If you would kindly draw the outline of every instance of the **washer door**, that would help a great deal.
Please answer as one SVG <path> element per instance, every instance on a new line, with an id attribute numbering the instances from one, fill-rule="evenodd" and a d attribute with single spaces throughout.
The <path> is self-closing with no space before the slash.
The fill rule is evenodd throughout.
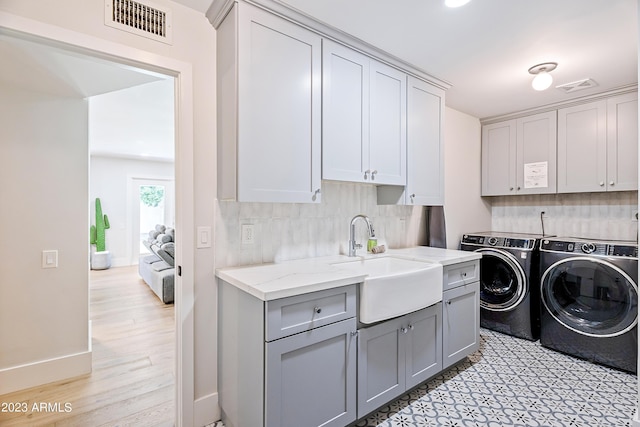
<path id="1" fill-rule="evenodd" d="M 544 273 L 541 280 L 541 296 L 544 307 L 558 322 L 574 332 L 593 337 L 613 337 L 627 332 L 637 324 L 638 302 L 638 289 L 632 278 L 621 269 L 607 261 L 595 258 L 577 257 L 559 261 L 549 267 Z"/>
<path id="2" fill-rule="evenodd" d="M 481 266 L 480 297 L 480 306 L 488 310 L 495 311 L 507 311 L 516 308 L 524 298 L 526 291 L 526 280 L 524 272 L 520 264 L 514 256 L 507 252 L 495 249 L 486 248 L 476 250 L 484 255 L 480 261 Z"/>

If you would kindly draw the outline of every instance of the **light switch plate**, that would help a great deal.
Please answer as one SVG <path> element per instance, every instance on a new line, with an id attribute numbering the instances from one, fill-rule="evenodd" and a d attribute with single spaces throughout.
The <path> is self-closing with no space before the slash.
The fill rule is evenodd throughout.
<path id="1" fill-rule="evenodd" d="M 211 226 L 198 226 L 197 229 L 197 249 L 204 248 L 209 248 L 212 246 L 211 237 Z"/>
<path id="2" fill-rule="evenodd" d="M 43 250 L 42 253 L 42 268 L 57 268 L 58 266 L 58 251 L 56 250 Z"/>

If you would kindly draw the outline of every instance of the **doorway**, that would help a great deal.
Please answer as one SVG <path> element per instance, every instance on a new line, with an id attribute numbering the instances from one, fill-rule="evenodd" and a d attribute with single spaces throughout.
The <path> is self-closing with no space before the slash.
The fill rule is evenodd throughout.
<path id="1" fill-rule="evenodd" d="M 194 277 L 193 177 L 191 171 L 193 170 L 192 69 L 191 64 L 170 58 L 156 55 L 132 47 L 104 41 L 71 31 L 60 31 L 46 24 L 28 20 L 11 19 L 12 15 L 0 12 L 4 18 L 0 27 L 0 34 L 20 40 L 28 40 L 37 44 L 44 50 L 60 48 L 103 64 L 109 63 L 112 68 L 131 69 L 131 66 L 140 67 L 141 73 L 161 75 L 174 79 L 176 87 L 174 97 L 176 105 L 175 117 L 181 117 L 180 126 L 175 129 L 176 143 L 180 147 L 176 161 L 176 227 L 181 230 L 180 240 L 176 250 L 176 264 L 182 266 L 182 275 L 177 277 L 175 313 L 176 333 L 176 390 L 175 394 L 176 406 L 176 425 L 192 424 L 194 396 L 194 380 L 193 363 L 182 363 L 193 360 L 193 320 L 189 313 L 193 312 L 193 298 L 184 296 L 193 295 Z M 18 372 L 11 383 L 18 387 L 22 384 L 29 384 L 28 370 Z M 73 370 L 73 366 L 65 365 L 66 369 L 59 372 L 51 371 L 51 379 L 68 377 Z M 92 75 L 90 81 L 104 83 L 100 76 Z"/>

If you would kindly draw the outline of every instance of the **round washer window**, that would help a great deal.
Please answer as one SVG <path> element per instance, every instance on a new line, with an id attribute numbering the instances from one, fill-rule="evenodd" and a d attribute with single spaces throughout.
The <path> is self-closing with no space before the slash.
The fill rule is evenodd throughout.
<path id="1" fill-rule="evenodd" d="M 481 260 L 480 301 L 481 307 L 493 311 L 506 311 L 514 309 L 521 302 L 525 295 L 526 287 L 526 282 L 523 269 L 512 254 L 494 249 L 480 249 L 476 252 L 480 252 L 484 255 Z"/>
<path id="2" fill-rule="evenodd" d="M 569 329 L 588 336 L 607 337 L 619 335 L 633 328 L 637 323 L 638 302 L 637 286 L 625 272 L 609 262 L 595 258 L 578 257 L 559 261 L 546 270 L 541 281 L 541 296 L 544 307 L 556 320 Z"/>

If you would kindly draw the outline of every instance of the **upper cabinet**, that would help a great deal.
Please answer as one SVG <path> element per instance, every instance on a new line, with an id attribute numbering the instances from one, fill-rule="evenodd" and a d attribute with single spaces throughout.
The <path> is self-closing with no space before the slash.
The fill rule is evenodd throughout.
<path id="1" fill-rule="evenodd" d="M 543 194 L 556 192 L 556 134 L 557 120 L 555 110 L 530 116 L 482 126 L 482 196 L 524 194 Z"/>
<path id="2" fill-rule="evenodd" d="M 323 169 L 322 175 L 324 179 L 382 184 L 406 185 L 406 74 L 340 44 L 323 40 Z"/>
<path id="3" fill-rule="evenodd" d="M 558 110 L 558 193 L 637 190 L 638 150 L 638 116 L 637 93 L 630 93 Z"/>
<path id="4" fill-rule="evenodd" d="M 320 202 L 321 162 L 321 39 L 319 35 L 293 23 L 246 3 L 238 2 L 219 25 L 217 36 L 218 146 L 218 170 L 219 198 L 255 202 Z"/>
<path id="5" fill-rule="evenodd" d="M 409 77 L 408 84 L 407 146 L 407 183 L 405 191 L 405 204 L 416 205 L 444 205 L 444 152 L 443 139 L 444 111 L 444 91 L 414 77 Z"/>

